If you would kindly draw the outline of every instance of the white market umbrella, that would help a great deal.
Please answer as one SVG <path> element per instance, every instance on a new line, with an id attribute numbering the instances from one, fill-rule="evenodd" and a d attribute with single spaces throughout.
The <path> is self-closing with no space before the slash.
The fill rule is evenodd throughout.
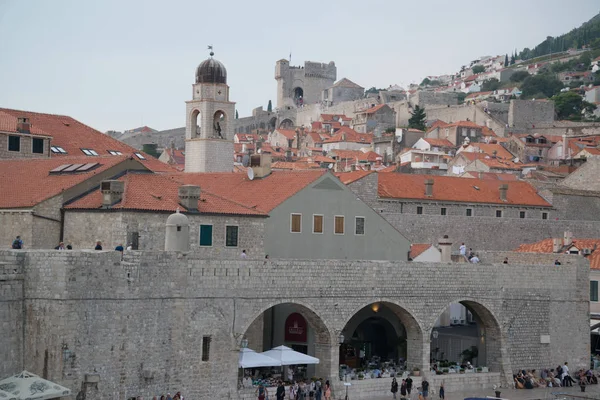
<path id="1" fill-rule="evenodd" d="M 16 399 L 17 400 L 45 400 L 58 398 L 71 395 L 71 390 L 26 371 L 24 371 L 19 374 L 12 376 L 0 381 L 0 390 L 9 393 L 8 400 Z M 0 393 L 0 399 L 5 400 L 3 399 Z"/>
<path id="2" fill-rule="evenodd" d="M 253 350 L 248 348 L 241 348 L 239 354 L 239 368 L 255 368 L 259 367 L 280 366 L 282 365 L 280 361 L 274 359 L 261 354 L 257 353 Z"/>
<path id="3" fill-rule="evenodd" d="M 17 400 L 17 398 L 12 394 L 2 390 L 0 390 L 0 399 L 3 400 Z"/>
<path id="4" fill-rule="evenodd" d="M 293 350 L 291 348 L 284 346 L 279 346 L 275 348 L 259 354 L 261 354 L 279 361 L 283 365 L 296 365 L 313 364 L 317 364 L 320 362 L 319 359 Z"/>

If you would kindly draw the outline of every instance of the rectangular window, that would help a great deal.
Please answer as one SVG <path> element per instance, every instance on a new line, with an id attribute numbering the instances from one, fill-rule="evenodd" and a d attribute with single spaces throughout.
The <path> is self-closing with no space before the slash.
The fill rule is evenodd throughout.
<path id="1" fill-rule="evenodd" d="M 447 208 L 443 207 L 441 209 L 441 215 L 443 216 L 447 215 Z"/>
<path id="2" fill-rule="evenodd" d="M 524 211 L 520 211 L 519 214 L 519 218 L 521 219 L 525 219 L 526 217 L 526 212 Z"/>
<path id="3" fill-rule="evenodd" d="M 18 136 L 9 136 L 8 147 L 8 151 L 11 151 L 20 152 L 20 137 Z"/>
<path id="4" fill-rule="evenodd" d="M 145 157 L 140 153 L 134 153 L 139 159 L 144 160 L 145 160 Z"/>
<path id="5" fill-rule="evenodd" d="M 597 302 L 598 302 L 598 281 L 590 281 L 590 301 Z"/>
<path id="6" fill-rule="evenodd" d="M 238 226 L 226 226 L 226 247 L 237 247 L 238 245 L 238 230 L 239 230 Z"/>
<path id="7" fill-rule="evenodd" d="M 302 218 L 301 214 L 291 214 L 291 228 L 290 228 L 292 233 L 301 233 L 301 222 Z"/>
<path id="8" fill-rule="evenodd" d="M 543 212 L 542 214 L 542 218 L 543 220 L 547 220 L 548 218 L 548 214 L 547 212 Z"/>
<path id="9" fill-rule="evenodd" d="M 54 153 L 67 154 L 67 153 L 62 147 L 58 146 L 51 146 L 51 151 Z"/>
<path id="10" fill-rule="evenodd" d="M 417 206 L 417 214 L 423 214 L 423 207 L 421 206 Z"/>
<path id="11" fill-rule="evenodd" d="M 211 247 L 212 245 L 213 238 L 212 234 L 213 226 L 211 225 L 200 225 L 200 235 L 199 242 L 200 246 Z"/>
<path id="12" fill-rule="evenodd" d="M 470 217 L 473 216 L 473 210 L 469 208 L 467 208 L 466 211 L 466 216 Z"/>
<path id="13" fill-rule="evenodd" d="M 358 235 L 364 235 L 365 233 L 365 217 L 356 217 L 355 220 L 355 234 Z"/>
<path id="14" fill-rule="evenodd" d="M 344 216 L 335 216 L 334 219 L 334 233 L 338 235 L 343 235 L 344 233 Z"/>
<path id="15" fill-rule="evenodd" d="M 32 153 L 41 154 L 45 153 L 44 152 L 44 140 L 42 139 L 33 138 L 32 141 Z"/>
<path id="16" fill-rule="evenodd" d="M 317 233 L 322 234 L 323 232 L 323 215 L 313 215 L 313 233 Z"/>
<path id="17" fill-rule="evenodd" d="M 202 355 L 201 357 L 202 361 L 209 361 L 210 351 L 211 337 L 209 336 L 203 336 L 202 341 Z"/>
<path id="18" fill-rule="evenodd" d="M 496 217 L 501 218 L 502 216 L 502 210 L 496 210 Z"/>
<path id="19" fill-rule="evenodd" d="M 85 155 L 90 156 L 98 156 L 98 154 L 95 150 L 91 149 L 80 148 Z"/>

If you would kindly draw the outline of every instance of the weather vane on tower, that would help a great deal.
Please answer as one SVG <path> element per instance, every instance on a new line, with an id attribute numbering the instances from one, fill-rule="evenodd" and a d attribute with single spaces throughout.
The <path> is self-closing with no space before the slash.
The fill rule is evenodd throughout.
<path id="1" fill-rule="evenodd" d="M 208 50 L 210 50 L 210 53 L 209 53 L 211 57 L 214 56 L 213 45 L 208 45 Z"/>

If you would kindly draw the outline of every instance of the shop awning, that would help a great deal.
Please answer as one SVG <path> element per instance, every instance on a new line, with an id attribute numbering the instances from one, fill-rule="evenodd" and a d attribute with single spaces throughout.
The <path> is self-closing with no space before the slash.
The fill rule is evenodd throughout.
<path id="1" fill-rule="evenodd" d="M 278 347 L 262 353 L 261 354 L 274 359 L 280 361 L 281 365 L 296 365 L 315 364 L 319 364 L 319 359 L 293 350 L 291 348 L 284 346 L 278 346 Z"/>
<path id="2" fill-rule="evenodd" d="M 591 319 L 590 322 L 591 332 L 596 334 L 600 333 L 600 320 L 596 319 Z"/>
<path id="3" fill-rule="evenodd" d="M 274 366 L 280 366 L 282 365 L 280 361 L 274 359 L 261 354 L 257 353 L 253 350 L 248 348 L 241 348 L 239 354 L 239 368 L 252 368 Z"/>
<path id="4" fill-rule="evenodd" d="M 13 394 L 6 392 L 2 390 L 0 390 L 0 399 L 3 400 L 17 400 L 17 399 Z"/>
<path id="5" fill-rule="evenodd" d="M 7 400 L 44 400 L 55 399 L 71 395 L 71 390 L 26 371 L 0 381 L 0 390 L 9 393 Z M 4 399 L 0 392 L 0 399 Z"/>

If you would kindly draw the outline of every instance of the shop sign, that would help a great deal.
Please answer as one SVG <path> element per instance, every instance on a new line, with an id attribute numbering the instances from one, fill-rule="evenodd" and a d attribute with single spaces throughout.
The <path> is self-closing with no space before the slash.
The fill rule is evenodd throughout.
<path id="1" fill-rule="evenodd" d="M 296 342 L 300 342 L 304 343 L 307 342 L 307 323 L 305 319 L 301 314 L 297 313 L 292 313 L 287 317 L 285 324 L 285 341 Z"/>

